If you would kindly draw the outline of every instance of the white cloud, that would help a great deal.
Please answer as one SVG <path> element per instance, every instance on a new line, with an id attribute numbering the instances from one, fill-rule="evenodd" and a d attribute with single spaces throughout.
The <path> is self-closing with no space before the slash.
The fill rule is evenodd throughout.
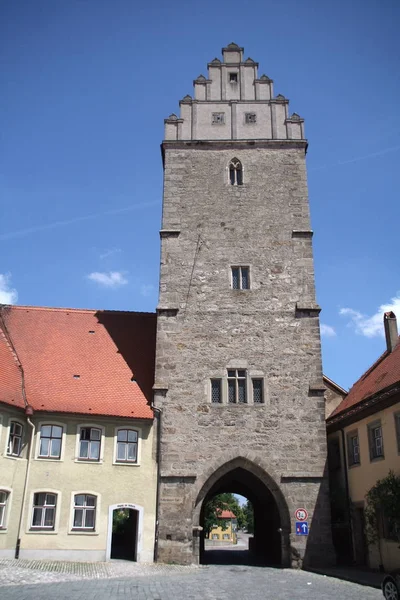
<path id="1" fill-rule="evenodd" d="M 400 292 L 398 292 L 396 296 L 392 298 L 389 303 L 381 305 L 374 315 L 369 316 L 351 308 L 342 308 L 339 313 L 339 314 L 350 318 L 350 325 L 354 326 L 356 333 L 370 338 L 379 336 L 384 337 L 383 314 L 385 312 L 393 311 L 397 317 L 400 317 Z"/>
<path id="2" fill-rule="evenodd" d="M 121 252 L 122 251 L 121 248 L 111 248 L 113 249 L 108 249 L 104 251 L 104 252 L 100 254 L 99 258 L 102 260 L 109 257 Z"/>
<path id="3" fill-rule="evenodd" d="M 142 296 L 147 297 L 151 295 L 154 289 L 154 286 L 151 284 L 142 284 L 140 287 L 140 292 Z"/>
<path id="4" fill-rule="evenodd" d="M 119 287 L 128 283 L 128 280 L 124 276 L 123 272 L 113 271 L 107 272 L 93 272 L 88 275 L 88 279 L 97 283 L 102 286 L 110 288 L 115 288 Z"/>
<path id="5" fill-rule="evenodd" d="M 336 332 L 334 328 L 331 326 L 321 323 L 320 328 L 321 336 L 328 337 L 334 337 L 336 336 Z"/>
<path id="6" fill-rule="evenodd" d="M 0 304 L 16 304 L 18 296 L 16 289 L 10 288 L 10 282 L 11 276 L 9 273 L 5 274 L 0 274 Z"/>

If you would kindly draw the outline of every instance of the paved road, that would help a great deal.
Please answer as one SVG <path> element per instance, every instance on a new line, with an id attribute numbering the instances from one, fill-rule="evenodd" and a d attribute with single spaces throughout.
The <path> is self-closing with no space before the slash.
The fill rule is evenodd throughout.
<path id="1" fill-rule="evenodd" d="M 182 568 L 163 566 L 162 569 L 149 567 L 144 571 L 130 572 L 129 576 L 115 577 L 115 570 L 107 576 L 99 573 L 96 580 L 89 577 L 96 576 L 94 572 L 65 581 L 65 577 L 73 577 L 63 573 L 51 573 L 51 578 L 45 583 L 48 574 L 42 571 L 39 578 L 32 569 L 32 579 L 25 575 L 25 581 L 38 581 L 33 584 L 16 582 L 12 585 L 3 585 L 0 589 L 0 600 L 180 600 L 364 600 L 382 600 L 382 595 L 379 590 L 311 573 L 292 570 L 229 565 L 214 565 L 197 568 Z"/>

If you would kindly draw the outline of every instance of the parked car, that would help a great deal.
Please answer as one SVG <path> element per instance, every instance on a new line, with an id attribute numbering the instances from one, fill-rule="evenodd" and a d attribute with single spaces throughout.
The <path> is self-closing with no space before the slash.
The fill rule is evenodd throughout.
<path id="1" fill-rule="evenodd" d="M 382 582 L 382 592 L 385 600 L 400 600 L 400 569 L 387 574 L 384 578 Z"/>

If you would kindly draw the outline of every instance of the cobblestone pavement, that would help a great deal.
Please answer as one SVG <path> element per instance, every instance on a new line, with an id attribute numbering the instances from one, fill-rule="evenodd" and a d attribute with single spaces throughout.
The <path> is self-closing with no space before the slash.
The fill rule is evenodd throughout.
<path id="1" fill-rule="evenodd" d="M 109 600 L 284 600 L 381 600 L 382 594 L 379 590 L 303 571 L 244 566 L 216 565 L 197 567 L 185 567 L 170 565 L 140 565 L 118 561 L 107 563 L 67 563 L 1 560 L 0 565 L 0 600 Z"/>

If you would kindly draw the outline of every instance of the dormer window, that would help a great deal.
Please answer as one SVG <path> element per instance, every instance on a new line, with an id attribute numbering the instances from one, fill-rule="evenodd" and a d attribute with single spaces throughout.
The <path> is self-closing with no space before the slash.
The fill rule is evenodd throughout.
<path id="1" fill-rule="evenodd" d="M 229 174 L 230 184 L 233 185 L 242 185 L 243 183 L 242 163 L 236 158 L 233 158 L 230 163 L 229 166 Z"/>
<path id="2" fill-rule="evenodd" d="M 238 74 L 234 72 L 230 72 L 229 75 L 229 79 L 230 83 L 237 83 L 238 81 Z"/>

